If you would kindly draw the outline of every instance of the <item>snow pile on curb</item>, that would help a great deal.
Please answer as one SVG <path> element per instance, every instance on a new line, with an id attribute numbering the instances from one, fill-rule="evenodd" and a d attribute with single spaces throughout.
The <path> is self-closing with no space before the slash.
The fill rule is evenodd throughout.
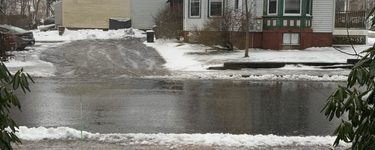
<path id="1" fill-rule="evenodd" d="M 226 134 L 161 134 L 163 133 L 155 134 L 102 134 L 86 132 L 84 131 L 82 134 L 83 139 L 104 142 L 126 144 L 165 145 L 169 146 L 190 145 L 215 146 L 242 147 L 257 147 L 280 146 L 325 146 L 329 147 L 335 139 L 335 137 L 329 136 L 308 136 L 304 137 L 298 136 L 287 136 L 265 135 L 248 135 L 244 134 L 240 135 Z M 81 131 L 66 127 L 50 128 L 41 127 L 35 128 L 29 128 L 22 126 L 17 134 L 22 140 L 34 141 L 45 140 L 78 140 L 81 136 Z M 343 144 L 340 145 L 348 148 L 351 144 Z"/>
<path id="2" fill-rule="evenodd" d="M 166 60 L 166 64 L 164 66 L 168 69 L 173 71 L 177 70 L 192 71 L 202 71 L 206 70 L 207 66 L 204 66 L 201 62 L 194 60 L 193 56 L 186 55 L 186 53 L 197 48 L 193 48 L 191 44 L 186 44 L 186 43 L 182 46 L 177 43 L 173 41 L 167 40 L 156 40 L 155 43 L 149 43 L 145 42 L 144 44 L 157 50 L 158 53 Z"/>
<path id="3" fill-rule="evenodd" d="M 52 63 L 40 60 L 38 56 L 34 54 L 34 55 L 29 56 L 24 58 L 25 59 L 29 59 L 26 61 L 22 60 L 23 58 L 12 59 L 8 60 L 10 61 L 2 62 L 6 65 L 10 71 L 10 72 L 14 73 L 18 70 L 22 68 L 23 68 L 25 72 L 26 72 L 33 77 L 51 77 L 55 76 L 54 71 L 55 73 L 55 69 L 56 69 Z M 25 56 L 27 55 L 23 54 L 21 54 Z M 31 53 L 33 52 L 28 52 Z"/>
<path id="4" fill-rule="evenodd" d="M 33 31 L 34 36 L 37 42 L 40 41 L 49 42 L 60 41 L 58 42 L 67 41 L 81 40 L 104 39 L 118 39 L 130 37 L 138 38 L 142 38 L 146 36 L 145 35 L 143 31 L 137 29 L 133 29 L 132 28 L 128 29 L 112 30 L 105 31 L 96 29 L 76 30 L 68 30 L 67 28 L 62 36 L 59 35 L 58 31 L 48 31 L 44 32 L 35 30 L 36 31 Z"/>
<path id="5" fill-rule="evenodd" d="M 179 80 L 188 79 L 196 79 L 209 80 L 220 79 L 227 80 L 225 79 L 232 80 L 250 80 L 261 81 L 265 80 L 270 81 L 345 81 L 347 80 L 347 76 L 337 75 L 331 75 L 333 76 L 325 75 L 321 76 L 305 75 L 276 75 L 272 74 L 258 75 L 251 75 L 233 74 L 227 75 L 229 74 L 217 74 L 203 73 L 199 73 L 191 74 L 188 73 L 184 74 L 177 74 L 169 76 L 147 76 L 147 78 L 162 78 Z"/>

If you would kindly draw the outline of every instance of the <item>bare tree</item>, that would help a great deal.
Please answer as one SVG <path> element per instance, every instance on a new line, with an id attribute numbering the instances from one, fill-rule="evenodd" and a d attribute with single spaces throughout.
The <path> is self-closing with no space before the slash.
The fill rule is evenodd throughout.
<path id="1" fill-rule="evenodd" d="M 53 10 L 52 5 L 58 0 L 46 0 L 46 17 L 50 16 L 50 14 L 54 15 L 54 8 Z"/>
<path id="2" fill-rule="evenodd" d="M 245 21 L 246 19 L 246 29 L 245 27 L 246 33 L 245 48 L 245 56 L 243 57 L 249 57 L 249 33 L 250 19 L 249 21 L 250 13 L 248 7 L 248 0 L 245 0 L 245 5 L 246 17 Z"/>
<path id="3" fill-rule="evenodd" d="M 20 15 L 26 15 L 26 9 L 29 1 L 25 0 L 20 0 Z"/>
<path id="4" fill-rule="evenodd" d="M 4 5 L 6 4 L 5 1 L 6 0 L 0 0 L 0 15 L 5 15 L 6 14 L 5 11 L 6 6 Z"/>

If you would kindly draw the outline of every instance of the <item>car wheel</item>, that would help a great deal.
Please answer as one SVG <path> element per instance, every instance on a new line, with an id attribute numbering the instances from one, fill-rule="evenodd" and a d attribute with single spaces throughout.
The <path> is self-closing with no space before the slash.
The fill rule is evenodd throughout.
<path id="1" fill-rule="evenodd" d="M 17 47 L 17 51 L 21 51 L 25 49 L 25 46 L 21 47 Z"/>
<path id="2" fill-rule="evenodd" d="M 17 50 L 18 48 L 18 44 L 16 43 L 14 43 L 10 50 L 13 51 Z"/>

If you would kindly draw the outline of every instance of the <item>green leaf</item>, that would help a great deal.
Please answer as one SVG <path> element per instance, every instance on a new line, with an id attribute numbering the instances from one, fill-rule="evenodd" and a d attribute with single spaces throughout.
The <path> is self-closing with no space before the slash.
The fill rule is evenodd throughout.
<path id="1" fill-rule="evenodd" d="M 364 67 L 365 63 L 367 63 L 372 60 L 369 58 L 365 58 L 363 59 L 362 59 L 358 62 L 357 62 L 353 68 L 355 68 Z"/>

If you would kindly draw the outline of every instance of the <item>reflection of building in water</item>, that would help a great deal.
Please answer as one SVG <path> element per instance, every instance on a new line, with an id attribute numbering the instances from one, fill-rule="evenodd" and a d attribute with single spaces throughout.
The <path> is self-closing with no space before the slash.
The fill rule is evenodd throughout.
<path id="1" fill-rule="evenodd" d="M 203 82 L 190 82 L 185 85 L 184 90 L 188 91 L 185 95 L 189 102 L 185 103 L 190 107 L 186 107 L 178 108 L 181 112 L 180 116 L 186 120 L 187 130 L 198 131 L 204 133 L 208 132 L 213 133 L 219 132 L 239 134 L 266 134 L 289 135 L 324 135 L 329 134 L 332 128 L 327 126 L 328 122 L 325 118 L 321 116 L 320 111 L 330 93 L 322 94 L 321 89 L 333 90 L 329 87 L 336 87 L 336 83 L 325 88 L 321 83 L 271 82 L 245 82 L 241 81 L 209 82 L 201 81 Z M 182 115 L 185 111 L 186 115 Z"/>

